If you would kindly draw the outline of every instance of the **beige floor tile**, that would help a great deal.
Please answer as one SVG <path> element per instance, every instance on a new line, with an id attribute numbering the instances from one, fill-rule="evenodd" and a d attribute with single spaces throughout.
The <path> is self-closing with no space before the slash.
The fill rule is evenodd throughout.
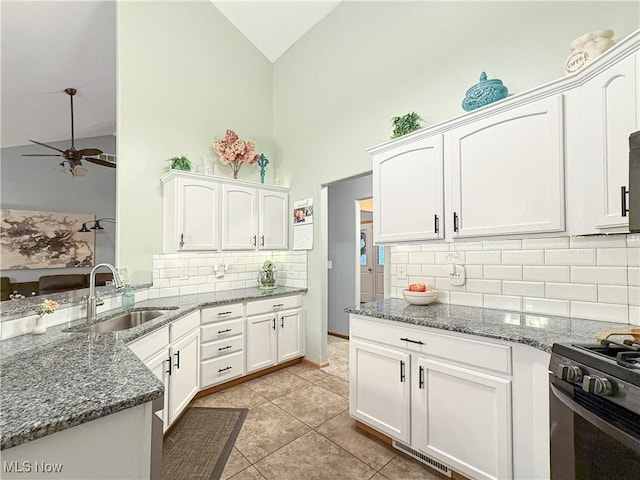
<path id="1" fill-rule="evenodd" d="M 250 410 L 244 423 L 235 445 L 239 452 L 252 463 L 254 463 L 309 431 L 309 427 L 281 409 L 272 403 L 267 403 Z"/>
<path id="2" fill-rule="evenodd" d="M 296 375 L 301 377 L 308 381 L 313 382 L 324 380 L 328 375 L 327 373 L 317 368 L 312 367 L 303 363 L 299 363 L 286 369 L 285 371 Z"/>
<path id="3" fill-rule="evenodd" d="M 325 376 L 326 378 L 322 380 L 316 382 L 315 384 L 324 388 L 332 392 L 342 396 L 348 399 L 349 395 L 349 382 L 341 378 L 330 374 Z"/>
<path id="4" fill-rule="evenodd" d="M 374 476 L 373 476 L 371 480 L 389 480 L 388 478 L 383 475 L 379 473 L 378 473 Z"/>
<path id="5" fill-rule="evenodd" d="M 441 480 L 439 476 L 429 471 L 428 467 L 424 467 L 418 462 L 414 460 L 410 460 L 400 456 L 396 456 L 393 460 L 380 470 L 381 475 L 382 474 L 390 480 Z"/>
<path id="6" fill-rule="evenodd" d="M 229 457 L 221 477 L 222 480 L 228 479 L 234 475 L 250 466 L 252 464 L 234 447 Z"/>
<path id="7" fill-rule="evenodd" d="M 265 478 L 255 467 L 251 466 L 244 470 L 232 477 L 231 476 L 231 480 L 265 480 Z"/>
<path id="8" fill-rule="evenodd" d="M 267 402 L 268 400 L 251 389 L 244 384 L 241 384 L 206 396 L 196 400 L 192 406 L 201 407 L 228 408 L 248 408 L 250 409 Z"/>
<path id="9" fill-rule="evenodd" d="M 316 429 L 320 433 L 344 449 L 376 470 L 380 470 L 390 461 L 394 458 L 395 454 L 389 447 L 365 434 L 355 426 L 355 421 L 350 417 L 348 411 L 343 413 L 328 421 Z"/>
<path id="10" fill-rule="evenodd" d="M 289 373 L 284 370 L 281 370 L 255 379 L 245 383 L 246 386 L 263 397 L 269 400 L 282 396 L 311 384 L 310 382 L 296 375 Z"/>
<path id="11" fill-rule="evenodd" d="M 327 352 L 328 356 L 329 365 L 320 369 L 323 371 L 348 381 L 349 349 L 349 344 L 348 340 L 332 336 L 328 336 Z"/>
<path id="12" fill-rule="evenodd" d="M 309 386 L 273 400 L 273 403 L 303 422 L 312 427 L 317 427 L 340 413 L 348 409 L 348 400 L 317 385 L 311 384 Z"/>
<path id="13" fill-rule="evenodd" d="M 282 480 L 352 480 L 369 479 L 377 472 L 316 432 L 311 431 L 265 458 L 254 465 L 267 479 Z"/>

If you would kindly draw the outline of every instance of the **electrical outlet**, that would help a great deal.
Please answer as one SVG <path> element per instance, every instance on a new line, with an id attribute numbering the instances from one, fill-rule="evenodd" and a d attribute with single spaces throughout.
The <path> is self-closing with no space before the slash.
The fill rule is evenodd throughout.
<path id="1" fill-rule="evenodd" d="M 462 265 L 453 264 L 454 270 L 453 272 L 449 274 L 449 281 L 451 285 L 457 286 L 461 286 L 465 284 L 466 280 L 466 271 L 464 266 Z"/>
<path id="2" fill-rule="evenodd" d="M 330 259 L 327 263 L 327 269 L 332 269 L 333 265 L 332 266 L 332 262 Z"/>
<path id="3" fill-rule="evenodd" d="M 400 279 L 406 279 L 407 277 L 406 269 L 406 265 L 397 265 L 397 278 Z"/>
<path id="4" fill-rule="evenodd" d="M 186 268 L 180 268 L 180 279 L 183 280 L 188 280 L 189 276 L 189 269 L 185 267 Z"/>

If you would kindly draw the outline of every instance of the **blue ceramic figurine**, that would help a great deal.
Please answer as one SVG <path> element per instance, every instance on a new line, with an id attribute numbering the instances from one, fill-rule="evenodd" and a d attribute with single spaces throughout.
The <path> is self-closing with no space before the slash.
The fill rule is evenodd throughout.
<path id="1" fill-rule="evenodd" d="M 264 183 L 265 171 L 266 166 L 269 164 L 269 160 L 263 155 L 265 154 L 260 154 L 258 162 L 257 162 L 260 167 L 261 184 L 262 183 Z"/>

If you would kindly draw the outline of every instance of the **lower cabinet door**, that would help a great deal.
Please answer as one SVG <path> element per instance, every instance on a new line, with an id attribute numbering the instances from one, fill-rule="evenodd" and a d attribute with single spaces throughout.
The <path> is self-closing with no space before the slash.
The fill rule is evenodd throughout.
<path id="1" fill-rule="evenodd" d="M 350 394 L 349 399 L 351 416 L 379 431 L 408 445 L 410 437 L 410 355 L 405 352 L 352 339 L 350 343 Z"/>
<path id="2" fill-rule="evenodd" d="M 199 365 L 200 331 L 197 327 L 193 332 L 187 335 L 172 345 L 171 352 L 171 373 L 169 377 L 169 413 L 168 424 L 170 425 L 178 416 L 199 390 Z"/>
<path id="3" fill-rule="evenodd" d="M 412 447 L 439 460 L 461 473 L 478 480 L 513 479 L 511 440 L 511 381 L 414 355 L 412 405 Z"/>
<path id="4" fill-rule="evenodd" d="M 277 360 L 277 330 L 278 326 L 276 313 L 252 316 L 247 318 L 246 341 L 246 369 L 248 373 L 266 368 L 276 364 Z"/>
<path id="5" fill-rule="evenodd" d="M 242 351 L 238 351 L 230 354 L 202 361 L 201 366 L 201 389 L 221 383 L 244 375 L 244 355 Z"/>
<path id="6" fill-rule="evenodd" d="M 280 313 L 278 319 L 278 363 L 284 362 L 304 355 L 304 348 L 302 332 L 303 327 L 301 310 L 295 310 L 297 311 L 285 312 Z"/>
<path id="7" fill-rule="evenodd" d="M 169 384 L 168 365 L 171 360 L 169 357 L 169 349 L 167 346 L 166 348 L 147 360 L 145 364 L 154 374 L 159 380 L 163 381 L 165 386 L 164 401 L 164 408 L 161 410 L 154 413 L 163 420 L 163 432 L 168 428 L 168 405 L 169 393 L 168 388 Z"/>

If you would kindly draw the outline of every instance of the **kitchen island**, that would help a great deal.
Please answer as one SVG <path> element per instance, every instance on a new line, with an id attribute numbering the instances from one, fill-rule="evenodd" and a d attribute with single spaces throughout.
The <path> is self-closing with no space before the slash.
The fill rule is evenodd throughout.
<path id="1" fill-rule="evenodd" d="M 135 309 L 164 310 L 165 314 L 143 324 L 123 331 L 111 333 L 84 333 L 77 330 L 88 325 L 84 319 L 51 328 L 43 335 L 23 335 L 0 342 L 1 385 L 0 398 L 0 445 L 4 462 L 15 461 L 13 453 L 24 447 L 34 447 L 58 434 L 69 440 L 74 433 L 100 423 L 100 430 L 112 433 L 103 423 L 110 420 L 132 423 L 131 415 L 138 416 L 133 423 L 142 427 L 136 435 L 145 437 L 141 448 L 133 450 L 139 455 L 146 455 L 150 449 L 151 412 L 162 407 L 164 385 L 126 345 L 200 308 L 303 293 L 306 289 L 280 287 L 269 291 L 251 288 L 149 300 L 136 304 Z M 89 455 L 105 458 L 117 463 L 112 452 L 121 452 L 118 441 L 126 444 L 131 432 L 125 432 L 122 438 L 106 439 L 111 448 L 101 449 L 99 443 L 86 445 L 82 451 L 69 452 L 64 472 L 73 477 L 73 462 L 92 468 Z M 148 478 L 149 460 L 145 465 L 132 465 L 129 471 L 117 470 L 117 474 Z M 104 313 L 93 324 L 127 311 L 121 307 Z M 60 463 L 64 455 L 63 448 L 58 448 L 49 462 Z M 21 461 L 35 462 L 42 459 L 23 456 Z M 20 476 L 19 465 L 9 463 L 16 475 Z M 74 478 L 83 478 L 80 473 Z"/>

